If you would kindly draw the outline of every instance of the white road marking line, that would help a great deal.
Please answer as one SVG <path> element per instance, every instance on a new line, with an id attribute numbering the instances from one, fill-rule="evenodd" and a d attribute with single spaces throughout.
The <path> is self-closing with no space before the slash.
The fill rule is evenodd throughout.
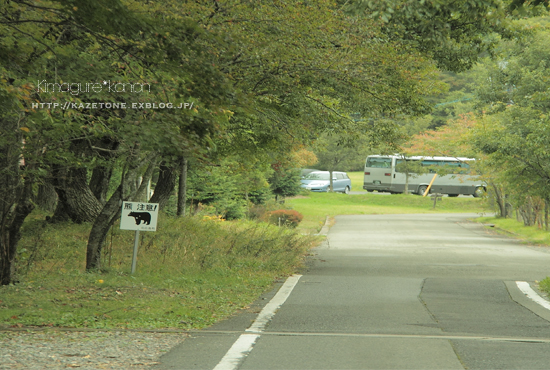
<path id="1" fill-rule="evenodd" d="M 302 275 L 293 275 L 288 278 L 276 294 L 262 310 L 256 319 L 249 328 L 244 331 L 251 332 L 255 334 L 242 334 L 228 351 L 222 359 L 213 370 L 236 370 L 242 361 L 252 350 L 254 345 L 268 323 L 274 316 L 276 312 L 284 303 L 298 282 Z"/>
<path id="2" fill-rule="evenodd" d="M 256 341 L 260 336 L 259 334 L 242 334 L 233 345 L 218 364 L 216 366 L 213 370 L 231 370 L 236 369 L 244 358 L 251 352 Z"/>
<path id="3" fill-rule="evenodd" d="M 268 323 L 274 316 L 276 312 L 284 303 L 288 297 L 291 293 L 298 281 L 302 275 L 293 275 L 288 278 L 278 292 L 262 310 L 256 319 L 250 327 L 245 332 L 262 332 L 265 328 Z"/>
<path id="4" fill-rule="evenodd" d="M 530 286 L 528 282 L 522 281 L 516 281 L 516 284 L 521 291 L 529 298 L 543 307 L 549 310 L 550 310 L 550 302 L 544 299 L 533 290 Z"/>

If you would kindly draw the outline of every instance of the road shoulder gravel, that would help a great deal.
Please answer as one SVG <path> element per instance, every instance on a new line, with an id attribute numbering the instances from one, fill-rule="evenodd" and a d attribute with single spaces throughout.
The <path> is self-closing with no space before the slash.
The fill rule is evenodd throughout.
<path id="1" fill-rule="evenodd" d="M 51 329 L 43 330 L 6 330 L 0 331 L 0 370 L 15 369 L 35 370 L 42 369 L 65 369 L 72 368 L 96 370 L 101 369 L 135 370 L 140 369 L 148 369 L 157 364 L 160 357 L 187 337 L 187 333 L 163 332 L 107 331 L 68 331 Z"/>

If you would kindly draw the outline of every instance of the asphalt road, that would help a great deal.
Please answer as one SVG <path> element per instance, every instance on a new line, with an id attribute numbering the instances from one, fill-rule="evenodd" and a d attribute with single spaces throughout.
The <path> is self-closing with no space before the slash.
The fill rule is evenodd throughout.
<path id="1" fill-rule="evenodd" d="M 283 285 L 266 295 L 247 310 L 207 330 L 197 332 L 162 358 L 161 369 L 459 369 L 550 369 L 550 311 L 526 297 L 518 288 L 517 281 L 533 282 L 550 275 L 550 254 L 545 248 L 528 246 L 495 233 L 466 219 L 476 215 L 435 214 L 431 215 L 372 215 L 338 216 L 323 246 L 317 248 L 311 266 L 300 276 L 294 278 L 294 286 Z M 267 310 L 273 296 L 283 305 L 264 323 L 257 317 Z M 283 290 L 290 294 L 280 301 Z"/>

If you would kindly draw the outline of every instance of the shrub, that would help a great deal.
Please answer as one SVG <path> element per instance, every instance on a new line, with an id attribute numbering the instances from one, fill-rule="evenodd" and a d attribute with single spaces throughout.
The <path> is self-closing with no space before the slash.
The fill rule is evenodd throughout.
<path id="1" fill-rule="evenodd" d="M 273 192 L 276 195 L 277 201 L 279 196 L 285 197 L 294 196 L 300 194 L 302 190 L 300 181 L 301 177 L 299 169 L 282 169 L 276 166 L 274 166 L 275 171 L 268 181 L 269 181 L 271 188 Z"/>
<path id="2" fill-rule="evenodd" d="M 250 204 L 247 213 L 247 217 L 252 220 L 264 221 L 268 222 L 270 213 L 277 210 L 287 209 L 279 203 L 273 199 L 268 201 L 263 204 Z"/>
<path id="3" fill-rule="evenodd" d="M 267 203 L 272 197 L 272 193 L 270 188 L 268 187 L 264 187 L 249 192 L 248 197 L 249 201 L 256 205 L 262 205 Z"/>
<path id="4" fill-rule="evenodd" d="M 273 224 L 278 225 L 285 225 L 291 227 L 297 227 L 300 222 L 304 219 L 302 214 L 294 210 L 277 210 L 269 213 L 268 221 Z"/>
<path id="5" fill-rule="evenodd" d="M 246 217 L 246 201 L 242 199 L 234 199 L 232 200 L 227 200 L 223 202 L 216 203 L 215 205 L 219 212 L 223 214 L 225 219 L 230 220 L 240 219 Z"/>

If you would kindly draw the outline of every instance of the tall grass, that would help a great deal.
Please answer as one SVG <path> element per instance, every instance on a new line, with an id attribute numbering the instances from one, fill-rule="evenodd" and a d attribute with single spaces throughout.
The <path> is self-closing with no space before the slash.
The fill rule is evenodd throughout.
<path id="1" fill-rule="evenodd" d="M 221 222 L 193 217 L 177 218 L 161 217 L 157 232 L 142 232 L 136 274 L 130 274 L 134 235 L 133 231 L 120 230 L 115 226 L 108 238 L 102 254 L 102 272 L 88 273 L 84 272 L 86 245 L 90 225 L 60 224 L 52 225 L 38 219 L 30 220 L 25 226 L 17 262 L 17 273 L 21 283 L 0 288 L 0 325 L 15 326 L 56 326 L 110 328 L 202 328 L 249 304 L 273 284 L 274 280 L 296 272 L 301 266 L 304 256 L 316 241 L 314 237 L 302 235 L 291 229 L 251 221 Z"/>

